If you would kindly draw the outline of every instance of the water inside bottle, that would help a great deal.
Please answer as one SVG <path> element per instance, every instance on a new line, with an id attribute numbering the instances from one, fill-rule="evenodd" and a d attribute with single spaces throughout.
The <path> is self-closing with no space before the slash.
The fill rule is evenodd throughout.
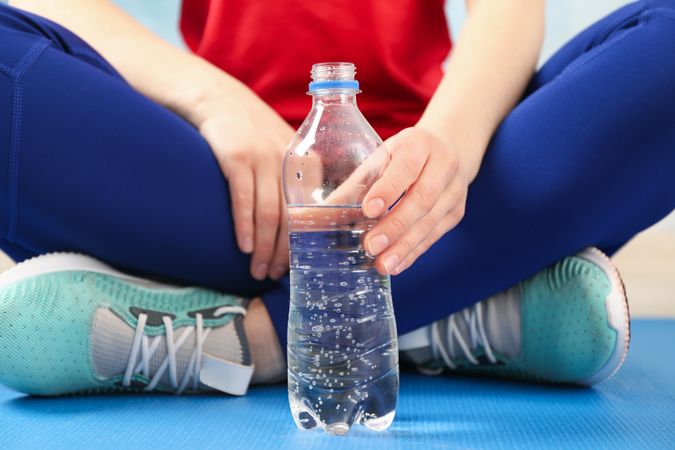
<path id="1" fill-rule="evenodd" d="M 288 338 L 289 396 L 292 413 L 297 426 L 304 429 L 319 427 L 332 434 L 345 434 L 355 422 L 374 430 L 386 429 L 394 418 L 399 382 L 396 331 L 391 298 L 389 277 L 380 275 L 374 267 L 374 257 L 367 254 L 362 244 L 364 235 L 376 222 L 363 216 L 360 206 L 331 206 L 327 207 L 289 207 L 290 231 L 291 301 Z"/>

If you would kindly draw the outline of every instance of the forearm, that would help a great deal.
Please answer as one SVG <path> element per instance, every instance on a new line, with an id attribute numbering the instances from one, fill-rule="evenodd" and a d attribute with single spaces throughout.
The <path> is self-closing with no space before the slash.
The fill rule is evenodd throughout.
<path id="1" fill-rule="evenodd" d="M 535 68 L 542 42 L 544 25 L 544 0 L 480 0 L 470 2 L 467 20 L 453 49 L 445 75 L 418 124 L 441 137 L 456 143 L 471 182 L 475 178 L 489 141 L 497 126 L 520 97 Z"/>
<path id="2" fill-rule="evenodd" d="M 175 111 L 197 126 L 201 120 L 199 104 L 209 92 L 226 87 L 235 91 L 247 91 L 242 84 L 202 59 L 167 43 L 147 29 L 108 0 L 13 0 L 11 4 L 55 21 L 77 34 L 106 58 L 134 88 L 153 100 Z"/>

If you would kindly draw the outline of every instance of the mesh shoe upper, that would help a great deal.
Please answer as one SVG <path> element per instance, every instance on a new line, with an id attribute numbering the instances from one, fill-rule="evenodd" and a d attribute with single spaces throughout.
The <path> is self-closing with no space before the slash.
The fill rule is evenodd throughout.
<path id="1" fill-rule="evenodd" d="M 140 310 L 171 316 L 173 329 L 177 339 L 184 327 L 195 327 L 195 311 L 208 311 L 216 307 L 245 305 L 246 300 L 208 290 L 192 288 L 163 288 L 142 286 L 108 274 L 83 271 L 64 271 L 34 275 L 3 287 L 0 291 L 0 382 L 23 392 L 46 395 L 90 391 L 118 389 L 127 365 Z M 250 357 L 240 315 L 230 314 L 214 317 L 204 314 L 203 327 L 211 330 L 201 348 L 204 353 L 223 360 L 249 365 Z M 151 324 L 149 320 L 142 332 L 152 339 L 159 338 L 159 345 L 150 361 L 150 376 L 154 373 L 167 355 L 166 329 L 164 325 Z M 192 333 L 176 353 L 176 367 L 180 379 L 183 375 L 195 346 L 196 335 Z M 171 390 L 166 373 L 159 381 L 158 390 Z M 147 385 L 148 378 L 141 374 L 134 374 L 134 380 Z"/>
<path id="2" fill-rule="evenodd" d="M 450 318 L 444 319 L 438 328 L 445 340 L 439 344 L 452 353 L 451 357 L 457 371 L 486 375 L 493 375 L 532 381 L 590 384 L 600 380 L 595 375 L 607 373 L 603 379 L 614 373 L 623 360 L 627 348 L 628 322 L 626 301 L 618 274 L 608 263 L 603 268 L 596 249 L 589 254 L 569 257 L 542 271 L 515 287 L 482 302 L 488 347 L 482 342 L 476 342 L 465 311 L 454 314 L 460 335 L 451 337 L 443 333 Z M 448 365 L 431 345 L 404 352 L 403 358 L 422 366 L 423 371 L 436 371 Z M 461 339 L 474 343 L 468 355 L 447 339 Z M 623 322 L 610 317 L 610 311 L 618 307 L 626 316 Z M 486 350 L 491 350 L 495 357 L 494 362 L 488 360 Z M 520 336 L 516 340 L 508 327 Z M 519 298 L 514 302 L 514 292 Z M 429 332 L 429 342 L 434 339 Z"/>

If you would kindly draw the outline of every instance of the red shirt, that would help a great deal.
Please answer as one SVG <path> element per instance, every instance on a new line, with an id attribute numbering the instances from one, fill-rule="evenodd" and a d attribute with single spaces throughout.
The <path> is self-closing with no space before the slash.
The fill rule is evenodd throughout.
<path id="1" fill-rule="evenodd" d="M 361 111 L 382 137 L 386 138 L 417 121 L 442 77 L 441 65 L 450 51 L 451 44 L 444 11 L 444 0 L 183 0 L 181 30 L 188 46 L 196 53 L 246 84 L 293 126 L 297 128 L 308 113 L 311 103 L 306 94 L 311 65 L 318 62 L 343 61 L 355 63 L 362 92 L 358 100 Z"/>

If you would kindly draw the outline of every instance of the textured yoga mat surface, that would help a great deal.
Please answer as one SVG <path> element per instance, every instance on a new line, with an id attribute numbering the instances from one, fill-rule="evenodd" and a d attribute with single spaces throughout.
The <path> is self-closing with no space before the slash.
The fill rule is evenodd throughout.
<path id="1" fill-rule="evenodd" d="M 301 432 L 290 419 L 285 386 L 254 388 L 243 398 L 216 396 L 177 397 L 165 395 L 128 395 L 90 396 L 50 399 L 30 398 L 0 387 L 0 448 L 170 448 L 278 449 L 329 448 L 333 449 L 416 448 L 675 448 L 675 321 L 640 320 L 634 322 L 632 348 L 625 365 L 616 377 L 594 389 L 552 387 L 491 380 L 453 377 L 428 377 L 411 374 L 403 374 L 397 418 L 390 429 L 379 434 L 355 428 L 347 437 L 329 437 L 320 432 Z"/>

